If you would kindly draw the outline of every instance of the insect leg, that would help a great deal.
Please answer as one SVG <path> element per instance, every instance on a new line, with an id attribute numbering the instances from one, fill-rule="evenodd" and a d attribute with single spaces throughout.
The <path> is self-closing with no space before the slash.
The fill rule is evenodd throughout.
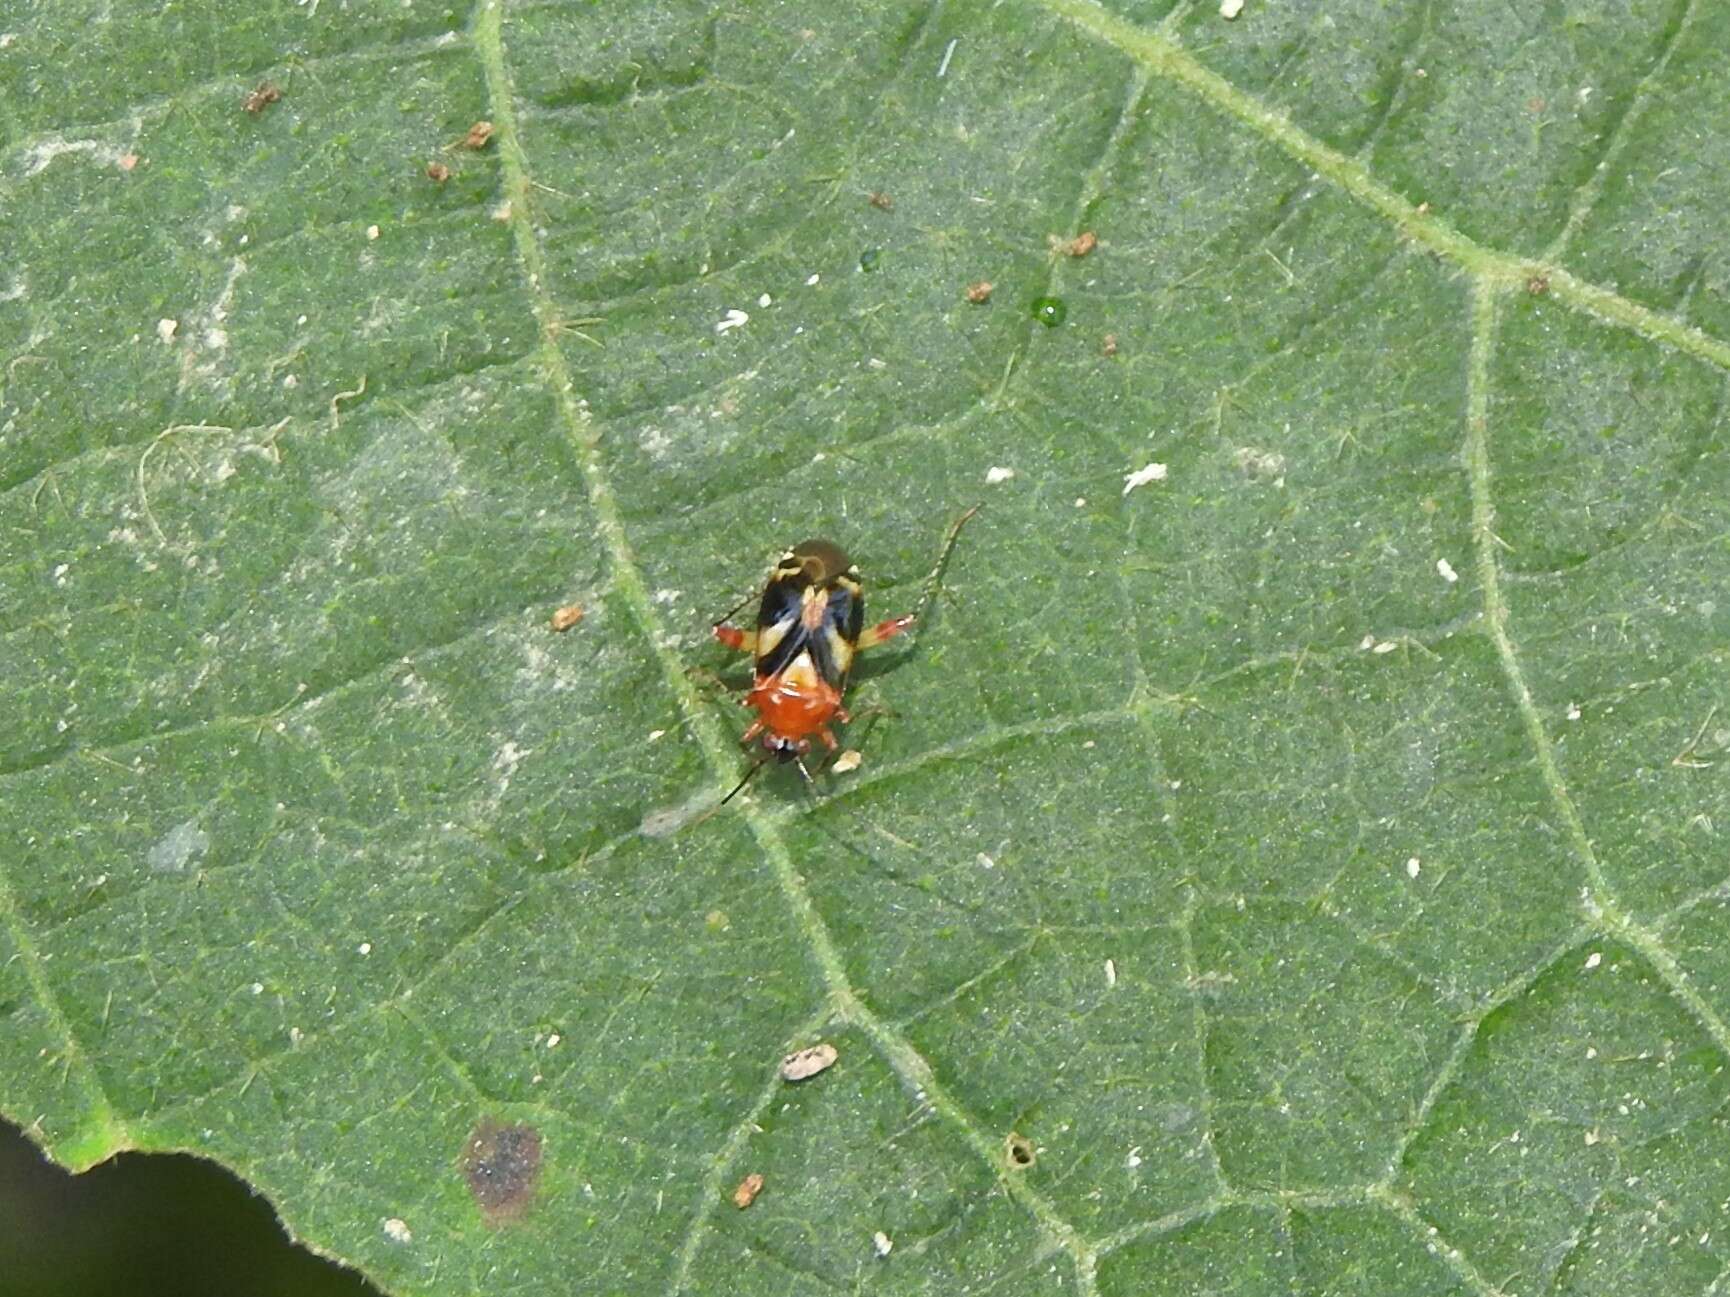
<path id="1" fill-rule="evenodd" d="M 758 634 L 756 630 L 749 630 L 718 623 L 713 626 L 714 637 L 721 643 L 732 650 L 754 653 L 757 646 Z"/>
<path id="2" fill-rule="evenodd" d="M 915 618 L 912 614 L 885 620 L 863 631 L 859 637 L 857 648 L 861 650 L 873 648 L 903 632 L 914 624 Z"/>

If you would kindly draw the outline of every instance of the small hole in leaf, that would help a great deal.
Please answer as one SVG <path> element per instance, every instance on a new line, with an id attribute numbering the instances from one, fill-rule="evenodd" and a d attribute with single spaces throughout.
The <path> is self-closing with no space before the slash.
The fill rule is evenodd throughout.
<path id="1" fill-rule="evenodd" d="M 1017 1169 L 1024 1169 L 1032 1166 L 1036 1158 L 1035 1148 L 1027 1138 L 1017 1133 L 1010 1133 L 1005 1144 L 1006 1157 L 1011 1167 Z"/>

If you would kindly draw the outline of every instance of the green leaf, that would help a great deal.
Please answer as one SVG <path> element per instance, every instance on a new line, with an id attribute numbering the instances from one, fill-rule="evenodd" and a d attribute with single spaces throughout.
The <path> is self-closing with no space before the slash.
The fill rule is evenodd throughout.
<path id="1" fill-rule="evenodd" d="M 0 36 L 0 609 L 0 1109 L 73 1167 L 128 1149 L 188 1149 L 238 1169 L 305 1240 L 398 1292 L 719 1293 L 1701 1293 L 1730 1271 L 1729 1026 L 1726 377 L 1727 9 L 1686 0 L 1543 7 L 1466 3 L 1147 3 L 404 5 L 399 0 L 164 6 L 70 2 L 11 13 Z M 831 535 L 861 564 L 875 616 L 918 607 L 946 528 L 976 502 L 917 635 L 871 653 L 849 699 L 864 764 L 809 798 L 785 768 L 707 816 L 747 766 L 726 690 L 746 673 L 708 634 L 785 543 Z M 781 1054 L 826 1039 L 840 1062 L 798 1084 L 779 1079 Z M 765 1186 L 746 1211 L 729 1200 L 748 1172 Z"/>

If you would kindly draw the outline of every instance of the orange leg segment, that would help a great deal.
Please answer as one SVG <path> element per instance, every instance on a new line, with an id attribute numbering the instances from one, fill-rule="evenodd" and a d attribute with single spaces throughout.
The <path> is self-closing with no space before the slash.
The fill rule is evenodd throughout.
<path id="1" fill-rule="evenodd" d="M 747 630 L 723 624 L 716 624 L 713 628 L 714 637 L 721 643 L 732 650 L 755 653 L 758 637 L 756 630 Z"/>
<path id="2" fill-rule="evenodd" d="M 873 648 L 902 633 L 912 626 L 915 620 L 913 614 L 883 621 L 865 630 L 859 637 L 858 648 L 862 650 Z"/>

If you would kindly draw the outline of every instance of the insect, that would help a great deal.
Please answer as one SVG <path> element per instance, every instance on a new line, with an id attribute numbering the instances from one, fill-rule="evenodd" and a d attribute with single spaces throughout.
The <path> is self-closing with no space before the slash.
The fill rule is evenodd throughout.
<path id="1" fill-rule="evenodd" d="M 771 572 L 760 601 L 754 630 L 727 625 L 725 617 L 713 626 L 715 638 L 728 648 L 754 654 L 754 679 L 741 703 L 758 713 L 740 740 L 745 746 L 760 738 L 764 753 L 728 796 L 730 800 L 769 759 L 796 763 L 808 785 L 813 780 L 802 759 L 810 752 L 813 736 L 832 754 L 839 748 L 829 725 L 850 720 L 843 698 L 856 656 L 905 632 L 917 619 L 912 613 L 866 626 L 860 572 L 841 548 L 829 540 L 815 539 L 799 543 L 782 555 Z M 952 526 L 931 576 L 924 602 L 928 601 L 960 528 L 976 510 L 968 510 Z"/>
<path id="2" fill-rule="evenodd" d="M 713 627 L 716 638 L 729 648 L 754 654 L 754 685 L 741 701 L 758 714 L 740 741 L 747 745 L 760 736 L 766 759 L 797 762 L 808 780 L 802 761 L 815 737 L 832 753 L 839 748 L 829 724 L 851 719 L 842 701 L 855 656 L 906 631 L 916 619 L 911 615 L 888 619 L 865 629 L 862 586 L 858 569 L 835 543 L 815 538 L 795 545 L 775 564 L 761 598 L 755 628 L 747 630 L 720 622 Z"/>

